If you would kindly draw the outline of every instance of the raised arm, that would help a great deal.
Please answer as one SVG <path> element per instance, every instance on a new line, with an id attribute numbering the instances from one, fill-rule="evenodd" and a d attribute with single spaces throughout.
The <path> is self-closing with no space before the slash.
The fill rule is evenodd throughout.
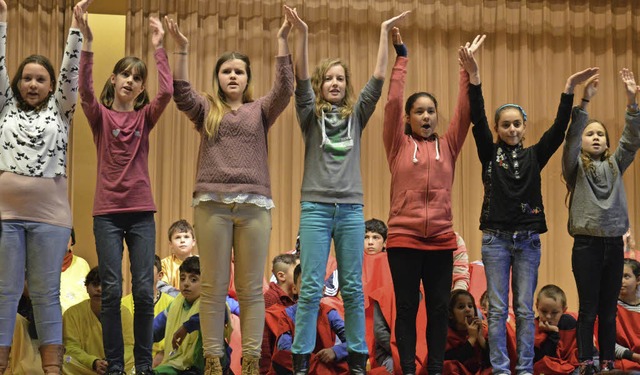
<path id="1" fill-rule="evenodd" d="M 561 145 L 565 137 L 565 132 L 570 121 L 574 90 L 576 86 L 586 81 L 597 74 L 600 68 L 595 67 L 591 67 L 575 73 L 570 76 L 567 80 L 565 87 L 556 115 L 553 125 L 546 131 L 538 142 L 534 147 L 536 152 L 540 170 L 544 167 L 553 154 Z"/>
<path id="2" fill-rule="evenodd" d="M 459 52 L 459 62 L 461 67 L 468 73 L 471 84 L 477 85 L 481 84 L 481 82 L 478 63 L 475 58 L 475 53 L 483 43 L 487 35 L 477 35 L 472 42 L 467 42 L 465 46 L 461 46 Z"/>
<path id="3" fill-rule="evenodd" d="M 295 71 L 295 75 L 298 80 L 304 80 L 309 79 L 308 54 L 308 25 L 299 17 L 295 8 L 291 8 L 285 5 L 284 8 L 286 17 L 292 25 L 295 30 L 296 28 L 296 42 Z"/>
<path id="4" fill-rule="evenodd" d="M 13 97 L 11 87 L 6 65 L 6 51 L 7 13 L 8 11 L 6 2 L 4 0 L 0 0 L 0 110 L 4 107 L 9 97 Z"/>
<path id="5" fill-rule="evenodd" d="M 475 52 L 480 48 L 486 37 L 485 35 L 477 35 L 472 42 L 468 42 L 459 48 L 459 62 L 462 69 L 460 73 L 459 88 L 457 103 L 449 126 L 444 136 L 447 138 L 453 155 L 458 155 L 466 139 L 471 121 L 471 113 L 469 91 L 469 84 L 471 77 L 475 86 L 481 84 L 478 64 L 475 57 Z"/>
<path id="6" fill-rule="evenodd" d="M 167 29 L 169 34 L 173 39 L 176 45 L 176 51 L 173 52 L 176 57 L 176 60 L 173 72 L 173 78 L 177 80 L 188 80 L 188 58 L 189 42 L 187 38 L 180 30 L 177 23 L 172 19 L 165 16 L 165 21 L 167 25 Z"/>
<path id="7" fill-rule="evenodd" d="M 404 89 L 406 78 L 408 59 L 408 51 L 402 40 L 401 34 L 399 28 L 395 27 L 392 30 L 392 41 L 397 54 L 396 60 L 392 69 L 387 100 L 384 111 L 383 132 L 383 142 L 388 159 L 393 158 L 397 151 L 399 145 L 404 134 L 404 129 L 405 125 L 403 109 L 403 101 Z"/>
<path id="8" fill-rule="evenodd" d="M 289 50 L 288 41 L 288 36 L 290 31 L 292 27 L 292 24 L 289 19 L 290 18 L 289 14 L 285 8 L 284 14 L 285 14 L 283 23 L 277 34 L 277 43 L 278 47 L 277 56 L 285 56 L 290 54 Z"/>
<path id="9" fill-rule="evenodd" d="M 81 33 L 78 28 L 83 19 L 83 15 L 91 1 L 89 0 L 81 0 L 74 8 L 74 14 L 65 48 L 58 78 L 58 84 L 54 96 L 55 100 L 55 104 L 64 121 L 64 125 L 68 127 L 74 114 L 78 92 L 79 66 L 83 39 Z"/>
<path id="10" fill-rule="evenodd" d="M 154 57 L 157 65 L 159 85 L 158 86 L 158 91 L 155 97 L 149 105 L 148 113 L 151 124 L 155 124 L 170 101 L 173 94 L 173 81 L 165 49 L 163 48 L 164 30 L 162 23 L 158 18 L 150 17 L 149 24 L 151 31 L 151 41 L 155 48 Z"/>
<path id="11" fill-rule="evenodd" d="M 79 93 L 81 101 L 81 105 L 91 127 L 95 130 L 99 122 L 100 113 L 101 109 L 99 103 L 95 97 L 93 83 L 93 56 L 92 47 L 93 35 L 89 25 L 87 13 L 77 5 L 74 9 L 74 17 L 76 20 L 79 28 L 84 37 L 84 41 L 81 53 L 82 57 L 80 61 L 79 74 Z"/>
<path id="12" fill-rule="evenodd" d="M 586 125 L 589 116 L 586 110 L 590 100 L 594 97 L 597 92 L 599 81 L 599 75 L 596 74 L 586 81 L 582 99 L 580 105 L 575 107 L 572 114 L 571 123 L 568 129 L 562 155 L 562 171 L 563 177 L 567 185 L 568 189 L 572 190 L 575 183 L 575 179 L 578 166 L 578 160 L 580 153 L 582 142 L 582 133 Z"/>
<path id="13" fill-rule="evenodd" d="M 627 107 L 625 119 L 625 125 L 619 142 L 613 156 L 614 156 L 620 170 L 622 174 L 633 161 L 638 148 L 640 148 L 640 114 L 638 111 L 638 106 L 636 101 L 636 97 L 639 87 L 635 80 L 633 72 L 624 67 L 620 72 L 620 76 L 627 96 Z"/>
<path id="14" fill-rule="evenodd" d="M 399 15 L 385 21 L 381 25 L 379 45 L 377 56 L 376 64 L 373 75 L 376 79 L 384 80 L 385 78 L 388 62 L 388 37 L 389 33 L 397 23 L 404 19 L 411 11 L 405 11 Z"/>

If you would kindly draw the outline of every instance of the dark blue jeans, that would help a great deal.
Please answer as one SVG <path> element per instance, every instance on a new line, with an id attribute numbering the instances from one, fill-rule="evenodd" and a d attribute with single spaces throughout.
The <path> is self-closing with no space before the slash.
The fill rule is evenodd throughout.
<path id="1" fill-rule="evenodd" d="M 575 235 L 572 256 L 572 267 L 579 298 L 579 312 L 577 326 L 578 360 L 583 361 L 593 359 L 593 337 L 596 314 L 598 317 L 598 340 L 600 351 L 599 360 L 615 360 L 617 298 L 621 287 L 623 271 L 623 258 L 624 246 L 622 237 L 599 237 Z"/>
<path id="2" fill-rule="evenodd" d="M 134 354 L 136 371 L 151 370 L 152 366 L 153 322 L 154 314 L 153 291 L 155 242 L 155 224 L 153 212 L 135 212 L 118 214 L 100 215 L 94 217 L 94 231 L 102 289 L 101 321 L 103 330 L 103 343 L 109 370 L 124 370 L 124 348 L 120 308 L 122 295 L 122 272 L 123 240 L 126 242 L 130 257 L 132 280 L 132 291 L 134 302 Z"/>

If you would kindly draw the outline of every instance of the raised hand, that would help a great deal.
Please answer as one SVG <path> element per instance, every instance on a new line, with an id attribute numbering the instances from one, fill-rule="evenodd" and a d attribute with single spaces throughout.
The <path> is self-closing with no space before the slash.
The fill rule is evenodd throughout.
<path id="1" fill-rule="evenodd" d="M 405 11 L 399 15 L 391 18 L 382 22 L 381 27 L 382 30 L 388 33 L 395 25 L 406 17 L 410 12 L 411 11 Z"/>
<path id="2" fill-rule="evenodd" d="M 619 73 L 623 83 L 625 84 L 625 89 L 627 94 L 628 100 L 628 104 L 631 105 L 636 102 L 636 94 L 640 88 L 638 86 L 636 83 L 633 72 L 627 68 L 623 68 Z"/>
<path id="3" fill-rule="evenodd" d="M 402 45 L 403 43 L 401 36 L 400 31 L 398 27 L 393 27 L 391 31 L 392 39 L 392 43 L 395 45 Z"/>
<path id="4" fill-rule="evenodd" d="M 285 10 L 285 18 L 281 27 L 278 32 L 277 37 L 280 39 L 287 39 L 290 31 L 292 27 L 292 23 L 289 20 L 289 16 L 288 18 L 287 13 Z"/>
<path id="5" fill-rule="evenodd" d="M 595 74 L 586 81 L 583 93 L 583 98 L 587 100 L 589 100 L 594 96 L 596 95 L 598 89 L 599 81 L 599 74 Z"/>
<path id="6" fill-rule="evenodd" d="M 564 93 L 569 94 L 573 94 L 575 86 L 584 82 L 595 75 L 599 72 L 599 67 L 592 67 L 575 73 L 568 78 L 566 84 Z"/>
<path id="7" fill-rule="evenodd" d="M 172 19 L 165 16 L 164 18 L 167 25 L 167 29 L 169 34 L 177 45 L 180 52 L 187 52 L 189 42 L 186 36 L 182 34 L 177 23 Z"/>
<path id="8" fill-rule="evenodd" d="M 291 8 L 285 4 L 284 6 L 285 16 L 287 20 L 291 23 L 292 27 L 299 31 L 306 32 L 308 31 L 308 27 L 306 23 L 301 19 L 297 13 L 297 8 Z"/>
<path id="9" fill-rule="evenodd" d="M 90 50 L 90 44 L 92 42 L 93 38 L 92 32 L 89 26 L 88 21 L 88 12 L 87 14 L 79 4 L 74 7 L 73 14 L 76 25 L 80 30 L 83 35 L 84 39 L 83 48 L 85 44 L 89 46 L 88 50 Z"/>
<path id="10" fill-rule="evenodd" d="M 92 0 L 82 0 L 78 2 L 74 8 L 77 7 L 81 9 L 83 13 L 87 12 L 88 8 L 91 4 L 94 1 Z"/>
<path id="11" fill-rule="evenodd" d="M 154 17 L 149 17 L 149 27 L 150 25 L 152 35 L 151 39 L 152 43 L 156 49 L 161 48 L 163 45 L 164 33 L 165 35 L 164 29 L 162 23 L 159 19 Z"/>
<path id="12" fill-rule="evenodd" d="M 477 35 L 472 42 L 467 42 L 464 47 L 468 49 L 469 49 L 470 53 L 473 55 L 482 44 L 484 41 L 486 37 L 486 35 L 482 34 L 484 35 Z"/>

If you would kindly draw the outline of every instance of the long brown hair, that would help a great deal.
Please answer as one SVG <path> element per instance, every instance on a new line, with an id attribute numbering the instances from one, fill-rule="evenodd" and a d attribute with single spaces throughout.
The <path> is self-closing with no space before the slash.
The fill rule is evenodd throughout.
<path id="1" fill-rule="evenodd" d="M 19 109 L 26 111 L 33 109 L 38 111 L 44 107 L 53 93 L 55 92 L 56 88 L 55 72 L 49 59 L 44 56 L 35 54 L 29 56 L 22 61 L 11 82 L 11 88 Z M 38 64 L 45 68 L 50 77 L 51 89 L 48 95 L 38 106 L 34 107 L 25 102 L 20 93 L 19 85 L 25 66 L 31 63 Z"/>
<path id="2" fill-rule="evenodd" d="M 209 101 L 210 107 L 204 126 L 204 131 L 209 138 L 214 138 L 217 136 L 220 124 L 225 113 L 231 109 L 227 103 L 225 95 L 218 80 L 218 75 L 222 65 L 226 62 L 232 60 L 237 59 L 244 62 L 247 75 L 247 85 L 244 90 L 242 99 L 243 103 L 252 102 L 251 70 L 249 57 L 239 52 L 229 52 L 220 56 L 216 63 L 213 74 L 212 83 L 214 94 L 204 93 Z"/>
<path id="3" fill-rule="evenodd" d="M 132 74 L 135 72 L 142 77 L 143 85 L 146 85 L 147 73 L 147 68 L 145 63 L 137 57 L 128 56 L 119 60 L 115 65 L 112 74 L 116 76 L 124 72 L 128 72 Z M 100 98 L 100 102 L 107 108 L 111 109 L 115 96 L 115 90 L 114 85 L 111 81 L 111 77 L 109 77 L 105 83 Z M 134 110 L 139 110 L 150 102 L 146 89 L 145 88 L 135 99 L 134 106 Z"/>
<path id="4" fill-rule="evenodd" d="M 352 114 L 354 102 L 352 97 L 353 95 L 353 88 L 351 82 L 350 71 L 347 64 L 339 58 L 331 58 L 321 61 L 315 69 L 311 79 L 311 83 L 315 94 L 316 100 L 315 107 L 316 105 L 315 113 L 317 117 L 321 117 L 323 112 L 327 112 L 331 110 L 332 104 L 325 100 L 322 95 L 322 86 L 327 71 L 332 67 L 338 65 L 342 66 L 345 72 L 346 87 L 345 88 L 345 96 L 340 106 L 340 114 L 342 118 L 346 118 Z"/>

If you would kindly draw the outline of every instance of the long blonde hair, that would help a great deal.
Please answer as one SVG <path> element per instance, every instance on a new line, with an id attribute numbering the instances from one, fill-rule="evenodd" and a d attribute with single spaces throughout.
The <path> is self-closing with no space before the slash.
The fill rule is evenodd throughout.
<path id="1" fill-rule="evenodd" d="M 600 156 L 600 161 L 607 161 L 612 171 L 614 178 L 617 174 L 617 170 L 615 169 L 611 160 L 610 143 L 609 135 L 606 126 L 600 121 L 595 119 L 591 119 L 586 123 L 585 129 L 589 125 L 593 123 L 599 123 L 603 128 L 605 133 L 607 149 Z M 593 164 L 593 159 L 588 153 L 581 149 L 580 154 L 580 158 L 582 162 L 584 169 L 586 173 L 595 171 L 595 167 Z M 568 206 L 568 203 L 573 192 L 571 186 L 567 183 L 567 187 L 568 191 L 565 197 L 565 205 Z"/>
<path id="2" fill-rule="evenodd" d="M 237 59 L 243 61 L 245 64 L 247 76 L 247 85 L 243 93 L 242 103 L 252 102 L 251 70 L 249 57 L 239 52 L 229 52 L 220 56 L 216 63 L 212 79 L 212 85 L 214 90 L 214 94 L 205 93 L 206 98 L 209 100 L 210 108 L 204 124 L 204 131 L 209 138 L 214 138 L 217 136 L 220 124 L 224 115 L 231 109 L 226 100 L 226 98 L 218 80 L 218 74 L 223 64 L 227 61 Z"/>
<path id="3" fill-rule="evenodd" d="M 338 58 L 332 58 L 321 61 L 315 69 L 311 79 L 311 83 L 316 97 L 315 110 L 316 116 L 321 117 L 323 112 L 327 112 L 331 110 L 332 104 L 325 100 L 322 95 L 322 86 L 327 71 L 332 67 L 336 65 L 341 65 L 345 72 L 346 87 L 345 90 L 345 96 L 340 106 L 340 114 L 342 118 L 346 118 L 350 116 L 353 111 L 353 107 L 354 103 L 352 98 L 353 94 L 353 89 L 350 76 L 350 71 L 346 63 Z"/>

